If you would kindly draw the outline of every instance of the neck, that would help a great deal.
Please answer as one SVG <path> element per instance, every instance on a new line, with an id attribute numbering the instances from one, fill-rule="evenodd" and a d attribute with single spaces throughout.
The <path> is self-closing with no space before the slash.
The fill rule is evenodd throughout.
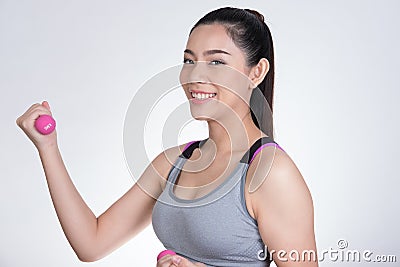
<path id="1" fill-rule="evenodd" d="M 254 140 L 266 135 L 254 124 L 254 123 L 251 117 L 250 109 L 244 115 L 240 116 L 230 116 L 229 121 L 223 120 L 225 121 L 208 120 L 209 137 L 209 141 L 205 145 L 211 141 L 210 143 L 214 143 L 218 154 L 220 153 L 224 154 L 233 151 L 244 151 L 248 149 Z"/>

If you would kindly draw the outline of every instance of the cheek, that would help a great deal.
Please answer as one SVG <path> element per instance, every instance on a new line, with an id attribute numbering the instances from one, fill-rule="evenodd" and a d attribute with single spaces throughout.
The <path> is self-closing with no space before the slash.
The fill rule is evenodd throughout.
<path id="1" fill-rule="evenodd" d="M 226 66 L 220 66 L 207 74 L 210 80 L 219 86 L 224 88 L 227 90 L 235 92 L 241 95 L 249 88 L 250 80 L 246 75 L 234 68 Z"/>
<path id="2" fill-rule="evenodd" d="M 229 73 L 225 73 L 225 75 L 219 75 L 216 80 L 218 85 L 218 89 L 220 92 L 220 100 L 228 104 L 232 105 L 239 102 L 248 101 L 249 95 L 251 92 L 249 89 L 249 81 L 247 77 L 237 71 L 229 71 Z"/>
<path id="3" fill-rule="evenodd" d="M 227 89 L 228 88 L 219 87 L 220 96 L 218 97 L 219 101 L 220 101 L 229 106 L 233 108 L 246 102 L 247 102 L 245 93 L 247 93 L 242 89 L 237 88 L 233 88 Z"/>

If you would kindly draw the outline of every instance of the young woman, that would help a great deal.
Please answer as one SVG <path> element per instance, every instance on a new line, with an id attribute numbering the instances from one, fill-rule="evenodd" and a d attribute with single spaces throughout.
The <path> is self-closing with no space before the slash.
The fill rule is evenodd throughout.
<path id="1" fill-rule="evenodd" d="M 165 247 L 175 251 L 178 255 L 166 255 L 156 263 L 158 267 L 181 266 L 269 266 L 272 258 L 278 267 L 295 266 L 317 266 L 312 198 L 301 174 L 289 156 L 273 139 L 272 121 L 267 122 L 268 116 L 259 120 L 258 114 L 249 107 L 250 100 L 258 89 L 272 113 L 274 73 L 274 58 L 271 34 L 262 15 L 253 10 L 227 7 L 215 10 L 207 14 L 196 23 L 190 32 L 184 53 L 184 62 L 180 77 L 182 87 L 189 100 L 192 116 L 196 119 L 208 121 L 209 138 L 169 148 L 158 155 L 147 167 L 137 182 L 119 199 L 97 218 L 86 204 L 74 186 L 64 165 L 57 143 L 56 131 L 48 135 L 41 135 L 34 129 L 34 122 L 41 114 L 51 115 L 49 103 L 33 104 L 16 122 L 35 145 L 39 153 L 54 206 L 66 237 L 81 261 L 95 261 L 107 255 L 133 237 L 152 222 L 155 232 Z"/>

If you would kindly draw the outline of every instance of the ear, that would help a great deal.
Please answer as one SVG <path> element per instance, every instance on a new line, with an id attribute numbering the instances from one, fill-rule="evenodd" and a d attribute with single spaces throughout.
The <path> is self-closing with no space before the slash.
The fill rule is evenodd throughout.
<path id="1" fill-rule="evenodd" d="M 263 81 L 269 70 L 270 66 L 269 61 L 265 58 L 261 58 L 257 65 L 251 68 L 250 72 L 249 77 L 251 81 L 252 89 L 256 87 Z"/>

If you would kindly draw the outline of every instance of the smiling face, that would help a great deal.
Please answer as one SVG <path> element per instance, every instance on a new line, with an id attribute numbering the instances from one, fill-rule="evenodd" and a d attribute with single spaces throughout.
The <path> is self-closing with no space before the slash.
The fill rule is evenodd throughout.
<path id="1" fill-rule="evenodd" d="M 249 78 L 248 78 L 251 68 L 246 65 L 246 60 L 245 55 L 234 43 L 226 31 L 225 26 L 216 23 L 209 25 L 201 25 L 195 28 L 190 35 L 184 53 L 184 63 L 180 75 L 180 81 L 185 93 L 189 100 L 192 116 L 197 119 L 209 119 L 218 120 L 235 114 L 240 117 L 247 113 L 249 108 L 248 104 L 253 87 Z"/>

